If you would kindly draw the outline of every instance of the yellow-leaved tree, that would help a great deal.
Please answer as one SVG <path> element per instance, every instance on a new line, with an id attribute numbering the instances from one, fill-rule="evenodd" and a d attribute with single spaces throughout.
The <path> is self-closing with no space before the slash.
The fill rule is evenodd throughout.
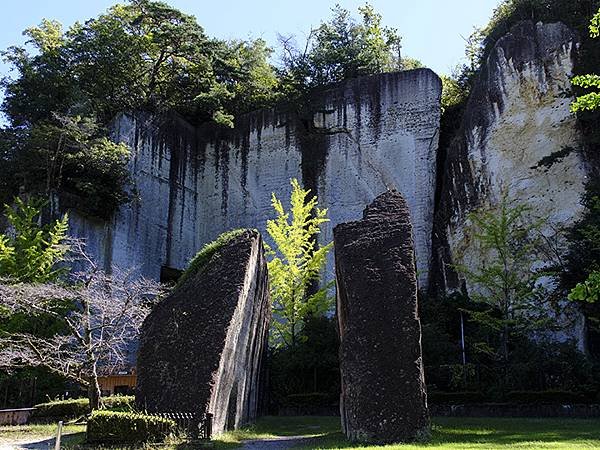
<path id="1" fill-rule="evenodd" d="M 328 295 L 329 285 L 316 289 L 321 277 L 322 270 L 332 243 L 319 247 L 317 243 L 317 236 L 321 230 L 321 225 L 327 222 L 327 209 L 318 208 L 318 201 L 316 196 L 309 197 L 310 190 L 304 190 L 296 179 L 291 179 L 292 188 L 290 202 L 290 210 L 286 211 L 282 202 L 272 193 L 272 201 L 277 217 L 267 221 L 267 231 L 273 241 L 274 247 L 267 246 L 268 266 L 274 317 L 272 324 L 272 343 L 277 347 L 295 347 L 300 337 L 304 322 L 308 316 L 322 315 L 329 310 L 332 300 Z"/>

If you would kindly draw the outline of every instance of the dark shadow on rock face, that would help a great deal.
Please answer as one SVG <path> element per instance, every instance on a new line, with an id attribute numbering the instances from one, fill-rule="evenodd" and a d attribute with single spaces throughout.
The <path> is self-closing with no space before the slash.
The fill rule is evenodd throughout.
<path id="1" fill-rule="evenodd" d="M 208 412 L 214 414 L 213 432 L 217 433 L 253 422 L 257 414 L 261 367 L 271 314 L 266 264 L 262 240 L 258 231 L 244 230 L 215 251 L 206 262 L 185 277 L 170 295 L 155 308 L 145 321 L 142 328 L 138 361 L 138 384 L 136 398 L 138 406 L 151 412 L 194 412 L 201 415 Z"/>
<path id="2" fill-rule="evenodd" d="M 407 203 L 397 191 L 389 191 L 377 197 L 365 210 L 361 221 L 339 224 L 334 230 L 337 290 L 337 314 L 340 336 L 340 362 L 342 383 L 341 412 L 344 431 L 349 440 L 386 443 L 423 439 L 430 432 L 421 351 L 421 331 L 417 307 L 417 287 L 411 222 Z"/>

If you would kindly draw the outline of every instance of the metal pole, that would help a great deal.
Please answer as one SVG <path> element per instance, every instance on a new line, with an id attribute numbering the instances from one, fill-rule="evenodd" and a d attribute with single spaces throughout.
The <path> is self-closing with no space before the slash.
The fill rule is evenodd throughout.
<path id="1" fill-rule="evenodd" d="M 59 421 L 58 423 L 58 427 L 57 432 L 55 444 L 55 450 L 60 450 L 61 446 L 61 437 L 62 433 L 63 421 Z"/>
<path id="2" fill-rule="evenodd" d="M 460 315 L 461 336 L 462 362 L 463 366 L 467 365 L 466 364 L 465 340 L 464 331 L 464 323 L 463 314 L 461 310 Z"/>

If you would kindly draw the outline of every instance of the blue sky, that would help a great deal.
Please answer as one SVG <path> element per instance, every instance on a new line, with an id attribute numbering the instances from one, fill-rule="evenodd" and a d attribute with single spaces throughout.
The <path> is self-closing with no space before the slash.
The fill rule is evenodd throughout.
<path id="1" fill-rule="evenodd" d="M 500 0 L 371 0 L 371 4 L 383 15 L 385 25 L 398 28 L 403 38 L 403 55 L 418 58 L 426 65 L 440 74 L 447 73 L 463 58 L 464 40 L 471 32 L 474 26 L 484 25 Z M 195 16 L 209 35 L 224 38 L 262 37 L 272 45 L 276 44 L 277 32 L 284 34 L 294 33 L 301 39 L 311 28 L 329 16 L 329 10 L 336 2 L 355 12 L 359 5 L 365 4 L 363 0 L 279 0 L 166 0 L 169 4 Z M 0 18 L 0 48 L 4 49 L 11 45 L 23 43 L 22 30 L 30 26 L 38 24 L 44 17 L 58 20 L 66 26 L 78 20 L 82 21 L 104 11 L 119 0 L 21 0 L 3 2 Z M 8 74 L 8 68 L 3 62 L 0 66 L 0 75 Z"/>

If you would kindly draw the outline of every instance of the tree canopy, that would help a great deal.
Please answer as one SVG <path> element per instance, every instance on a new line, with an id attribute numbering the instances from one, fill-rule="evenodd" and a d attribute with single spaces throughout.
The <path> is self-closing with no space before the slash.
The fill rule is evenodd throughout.
<path id="1" fill-rule="evenodd" d="M 17 71 L 17 77 L 4 82 L 6 96 L 2 108 L 13 125 L 29 125 L 50 117 L 54 113 L 95 115 L 102 121 L 110 120 L 118 112 L 139 109 L 149 109 L 155 111 L 176 110 L 191 120 L 213 120 L 230 125 L 232 113 L 262 105 L 277 82 L 274 71 L 267 61 L 271 51 L 263 40 L 226 42 L 208 37 L 194 17 L 183 13 L 165 3 L 148 0 L 132 0 L 126 4 L 118 4 L 110 8 L 106 13 L 82 23 L 77 22 L 65 32 L 59 22 L 44 19 L 40 25 L 26 30 L 27 44 L 35 51 L 31 52 L 24 47 L 10 47 L 4 55 Z"/>
<path id="2" fill-rule="evenodd" d="M 99 218 L 107 218 L 129 198 L 127 168 L 129 153 L 125 145 L 108 142 L 109 124 L 119 113 L 134 111 L 157 113 L 175 112 L 193 123 L 213 122 L 231 128 L 236 115 L 271 105 L 280 100 L 296 99 L 311 88 L 357 76 L 420 66 L 418 60 L 400 60 L 400 37 L 397 30 L 382 25 L 382 17 L 368 3 L 359 8 L 360 20 L 356 21 L 348 10 L 336 5 L 331 18 L 312 31 L 305 53 L 297 50 L 291 38 L 283 39 L 281 68 L 269 61 L 273 51 L 263 39 L 223 40 L 209 37 L 193 16 L 183 13 L 164 2 L 151 0 L 131 0 L 123 4 L 117 4 L 98 16 L 64 29 L 58 21 L 45 19 L 37 26 L 25 29 L 26 45 L 9 47 L 2 55 L 13 68 L 14 75 L 1 81 L 5 96 L 0 107 L 10 125 L 1 130 L 0 155 L 0 200 L 8 201 L 21 190 L 44 196 L 53 204 L 58 196 L 61 206 L 72 207 Z"/>
<path id="3" fill-rule="evenodd" d="M 300 47 L 293 36 L 280 36 L 279 39 L 283 50 L 282 59 L 283 66 L 280 71 L 284 92 L 288 95 L 303 93 L 312 88 L 329 84 L 360 76 L 421 67 L 421 63 L 414 59 L 401 59 L 401 38 L 397 29 L 383 26 L 382 17 L 368 2 L 364 6 L 358 8 L 360 20 L 356 21 L 348 10 L 337 4 L 332 10 L 332 15 L 330 19 L 321 23 L 317 28 L 312 29 L 304 46 Z"/>

